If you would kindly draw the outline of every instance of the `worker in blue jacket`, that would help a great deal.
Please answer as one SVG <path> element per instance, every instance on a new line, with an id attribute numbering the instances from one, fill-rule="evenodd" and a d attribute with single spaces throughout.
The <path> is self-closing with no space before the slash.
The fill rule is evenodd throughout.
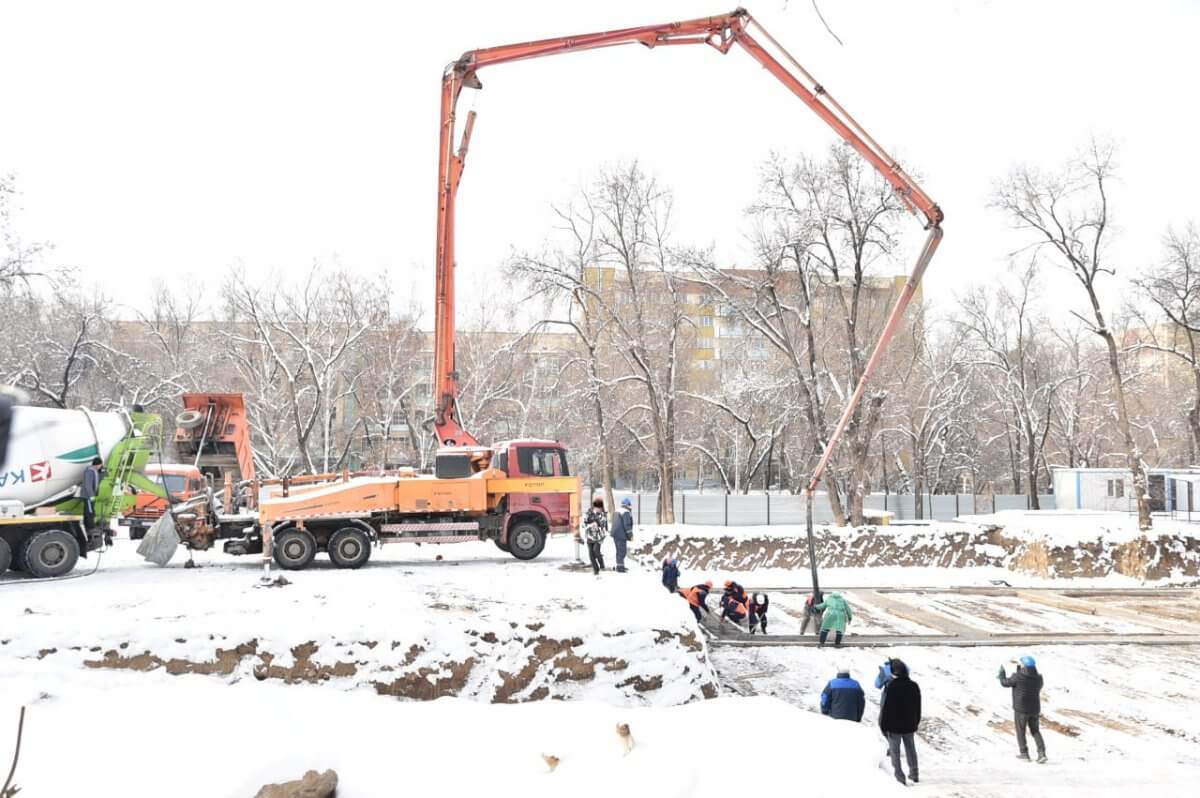
<path id="1" fill-rule="evenodd" d="M 876 689 L 883 689 L 894 677 L 891 669 L 893 660 L 890 657 L 884 664 L 879 667 L 879 672 L 875 680 L 874 685 Z"/>
<path id="2" fill-rule="evenodd" d="M 865 709 L 865 694 L 859 683 L 850 676 L 849 665 L 839 667 L 836 678 L 828 682 L 821 694 L 820 701 L 821 712 L 833 718 L 860 722 Z"/>
<path id="3" fill-rule="evenodd" d="M 680 573 L 677 558 L 672 558 L 668 557 L 663 559 L 662 568 L 662 583 L 669 593 L 674 593 L 678 591 L 678 584 Z"/>

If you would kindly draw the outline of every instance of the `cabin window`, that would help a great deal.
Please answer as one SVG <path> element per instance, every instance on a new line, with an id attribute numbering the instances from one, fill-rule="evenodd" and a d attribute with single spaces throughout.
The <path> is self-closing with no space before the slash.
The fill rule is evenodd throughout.
<path id="1" fill-rule="evenodd" d="M 156 481 L 172 494 L 181 493 L 189 489 L 188 479 L 186 475 L 164 474 L 160 474 Z"/>
<path id="2" fill-rule="evenodd" d="M 561 454 L 561 450 L 550 448 L 518 447 L 518 461 L 521 472 L 528 476 L 555 476 L 555 462 Z"/>
<path id="3" fill-rule="evenodd" d="M 1121 478 L 1116 480 L 1107 480 L 1107 496 L 1113 498 L 1124 498 L 1124 482 Z"/>

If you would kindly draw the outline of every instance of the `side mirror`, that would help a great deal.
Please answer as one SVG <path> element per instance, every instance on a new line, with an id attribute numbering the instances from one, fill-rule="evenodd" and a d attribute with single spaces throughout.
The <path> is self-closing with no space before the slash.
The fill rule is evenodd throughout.
<path id="1" fill-rule="evenodd" d="M 13 407 L 13 401 L 12 397 L 0 393 L 0 464 L 4 463 L 6 459 L 12 423 Z"/>

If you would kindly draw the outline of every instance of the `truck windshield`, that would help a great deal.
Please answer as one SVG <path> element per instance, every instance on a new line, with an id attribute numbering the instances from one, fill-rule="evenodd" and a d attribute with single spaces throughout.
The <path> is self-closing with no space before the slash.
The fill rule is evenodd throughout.
<path id="1" fill-rule="evenodd" d="M 559 475 L 569 476 L 564 452 L 560 448 L 518 447 L 517 451 L 518 465 L 522 473 L 529 476 L 555 476 L 555 461 L 559 463 L 560 468 Z"/>
<path id="2" fill-rule="evenodd" d="M 168 491 L 172 493 L 181 493 L 187 490 L 189 486 L 187 477 L 182 475 L 164 474 L 159 474 L 156 480 Z"/>

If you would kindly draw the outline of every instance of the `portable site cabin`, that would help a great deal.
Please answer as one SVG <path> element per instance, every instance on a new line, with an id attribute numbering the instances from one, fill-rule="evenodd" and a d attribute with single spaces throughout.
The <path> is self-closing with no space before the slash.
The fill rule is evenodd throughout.
<path id="1" fill-rule="evenodd" d="M 1123 468 L 1070 468 L 1056 467 L 1051 469 L 1057 509 L 1068 509 L 1132 512 L 1136 511 L 1132 472 Z M 1151 512 L 1195 512 L 1200 518 L 1200 468 L 1190 467 L 1152 468 L 1147 470 Z"/>

